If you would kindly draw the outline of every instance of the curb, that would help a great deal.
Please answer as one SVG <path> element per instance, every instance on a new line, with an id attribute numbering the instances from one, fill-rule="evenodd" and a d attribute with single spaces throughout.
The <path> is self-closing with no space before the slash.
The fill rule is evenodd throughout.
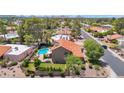
<path id="1" fill-rule="evenodd" d="M 119 58 L 123 63 L 124 61 L 124 59 L 117 54 L 109 48 L 107 50 L 112 53 L 115 57 Z"/>

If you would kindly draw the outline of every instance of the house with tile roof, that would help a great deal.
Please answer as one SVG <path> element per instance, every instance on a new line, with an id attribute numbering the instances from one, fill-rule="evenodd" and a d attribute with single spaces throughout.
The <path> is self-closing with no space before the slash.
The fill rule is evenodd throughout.
<path id="1" fill-rule="evenodd" d="M 8 51 L 10 51 L 11 47 L 9 46 L 0 45 L 0 58 L 4 58 L 3 57 Z"/>
<path id="2" fill-rule="evenodd" d="M 101 33 L 109 31 L 111 28 L 108 28 L 100 26 L 90 26 L 89 29 L 95 32 L 101 32 Z"/>
<path id="3" fill-rule="evenodd" d="M 66 40 L 62 39 L 58 40 L 57 39 L 56 43 L 52 48 L 52 61 L 55 63 L 63 64 L 66 63 L 66 58 L 68 54 L 72 54 L 75 55 L 75 56 L 80 58 L 83 59 L 83 53 L 82 48 L 78 45 L 71 41 Z"/>
<path id="4" fill-rule="evenodd" d="M 112 35 L 108 35 L 107 38 L 108 40 L 112 40 L 116 39 L 116 40 L 123 37 L 123 36 L 118 34 L 114 34 Z"/>

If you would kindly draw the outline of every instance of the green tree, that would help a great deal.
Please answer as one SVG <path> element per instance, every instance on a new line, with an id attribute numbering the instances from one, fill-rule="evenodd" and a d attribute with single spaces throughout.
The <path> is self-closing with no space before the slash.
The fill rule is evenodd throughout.
<path id="1" fill-rule="evenodd" d="M 22 64 L 23 67 L 28 67 L 29 61 L 29 59 L 25 59 Z"/>
<path id="2" fill-rule="evenodd" d="M 71 71 L 70 73 L 71 70 L 73 72 L 79 68 L 77 67 L 83 63 L 83 61 L 81 59 L 73 55 L 68 55 L 66 59 L 66 62 L 67 68 L 69 72 L 70 75 Z"/>
<path id="3" fill-rule="evenodd" d="M 97 61 L 101 58 L 100 57 L 104 55 L 104 49 L 100 46 L 102 45 L 100 45 L 95 41 L 91 39 L 88 39 L 84 41 L 84 46 L 86 50 L 86 55 L 88 58 L 90 62 L 99 62 Z"/>
<path id="4" fill-rule="evenodd" d="M 0 33 L 4 35 L 4 39 L 6 40 L 5 34 L 7 34 L 6 27 L 5 23 L 1 20 L 0 21 Z"/>
<path id="5" fill-rule="evenodd" d="M 30 45 L 32 43 L 33 37 L 32 35 L 24 35 L 25 44 Z"/>
<path id="6" fill-rule="evenodd" d="M 39 66 L 41 62 L 38 58 L 35 58 L 34 60 L 34 64 L 36 68 L 39 67 Z"/>

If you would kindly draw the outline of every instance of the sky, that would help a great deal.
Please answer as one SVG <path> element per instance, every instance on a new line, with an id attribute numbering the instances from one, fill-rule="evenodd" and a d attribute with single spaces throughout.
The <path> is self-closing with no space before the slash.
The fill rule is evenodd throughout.
<path id="1" fill-rule="evenodd" d="M 124 15 L 124 10 L 123 12 L 124 6 L 124 0 L 0 0 L 0 15 Z"/>

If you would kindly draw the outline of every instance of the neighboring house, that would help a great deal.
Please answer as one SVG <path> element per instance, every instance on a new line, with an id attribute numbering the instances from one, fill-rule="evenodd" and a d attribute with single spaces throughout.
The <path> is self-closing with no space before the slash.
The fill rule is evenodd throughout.
<path id="1" fill-rule="evenodd" d="M 6 27 L 7 33 L 11 33 L 16 32 L 16 27 L 12 26 L 8 26 Z"/>
<path id="2" fill-rule="evenodd" d="M 51 39 L 55 41 L 56 40 L 62 39 L 66 40 L 70 40 L 70 35 L 57 35 L 50 37 L 53 38 Z"/>
<path id="3" fill-rule="evenodd" d="M 123 47 L 124 49 L 124 37 L 117 39 L 118 41 L 119 46 Z"/>
<path id="4" fill-rule="evenodd" d="M 11 48 L 12 47 L 8 46 L 0 45 L 0 58 L 4 58 L 3 57 Z"/>
<path id="5" fill-rule="evenodd" d="M 114 34 L 112 35 L 108 35 L 107 38 L 109 40 L 115 40 L 116 38 L 116 40 L 123 37 L 123 36 L 118 34 Z"/>
<path id="6" fill-rule="evenodd" d="M 33 52 L 33 51 L 32 47 L 29 47 L 25 45 L 9 44 L 5 45 L 2 45 L 2 47 L 6 48 L 3 50 L 0 49 L 1 54 L 0 55 L 4 57 L 4 58 L 8 58 L 12 61 L 19 62 L 17 61 L 21 61 L 31 53 Z"/>
<path id="7" fill-rule="evenodd" d="M 109 25 L 102 25 L 101 27 L 109 29 L 110 29 L 114 26 L 107 24 Z"/>
<path id="8" fill-rule="evenodd" d="M 71 35 L 71 30 L 67 27 L 63 28 L 58 28 L 56 32 L 56 35 L 55 35 L 51 37 L 53 41 L 54 39 L 54 41 L 57 40 L 62 39 L 67 40 L 71 40 L 71 36 L 70 33 Z"/>
<path id="9" fill-rule="evenodd" d="M 5 34 L 5 37 L 8 41 L 8 39 L 17 38 L 20 36 L 15 32 L 13 33 L 11 33 Z M 0 35 L 0 37 L 4 38 L 4 35 Z"/>
<path id="10" fill-rule="evenodd" d="M 56 43 L 52 48 L 52 61 L 55 63 L 63 64 L 66 63 L 66 58 L 68 54 L 72 54 L 82 59 L 83 59 L 83 54 L 82 50 L 80 46 L 71 41 L 60 39 L 61 40 L 57 40 Z"/>
<path id="11" fill-rule="evenodd" d="M 90 28 L 89 29 L 95 32 L 101 32 L 101 33 L 109 31 L 111 28 L 107 28 L 100 26 L 90 26 Z"/>

